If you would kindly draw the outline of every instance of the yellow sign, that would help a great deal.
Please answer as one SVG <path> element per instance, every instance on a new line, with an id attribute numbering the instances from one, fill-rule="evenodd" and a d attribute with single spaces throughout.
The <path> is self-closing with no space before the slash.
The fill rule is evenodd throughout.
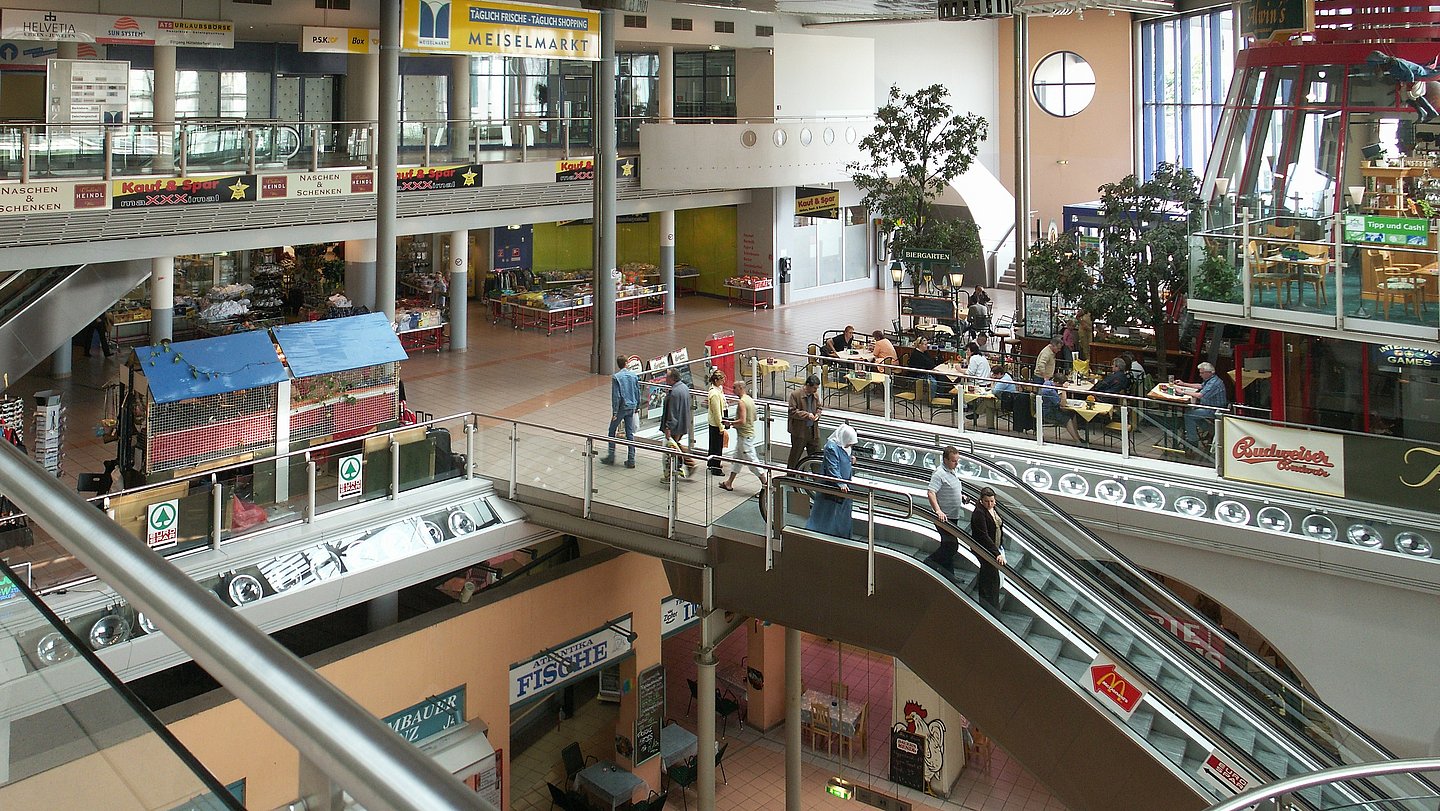
<path id="1" fill-rule="evenodd" d="M 839 198 L 839 192 L 814 189 L 798 189 L 796 200 L 796 216 L 838 218 Z"/>
<path id="2" fill-rule="evenodd" d="M 379 32 L 375 29 L 303 26 L 301 36 L 301 51 L 319 53 L 374 53 L 378 51 Z"/>
<path id="3" fill-rule="evenodd" d="M 402 0 L 402 49 L 407 52 L 426 53 L 482 54 L 598 61 L 600 57 L 600 12 L 514 3 L 482 2 L 459 0 Z"/>

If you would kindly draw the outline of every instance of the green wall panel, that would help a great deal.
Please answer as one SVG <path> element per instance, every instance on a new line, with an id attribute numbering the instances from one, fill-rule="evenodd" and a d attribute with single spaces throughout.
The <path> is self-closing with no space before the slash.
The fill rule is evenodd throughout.
<path id="1" fill-rule="evenodd" d="M 700 271 L 698 289 L 706 294 L 724 295 L 723 281 L 737 272 L 736 210 L 733 206 L 676 211 L 676 262 L 696 266 Z M 534 271 L 583 269 L 592 267 L 593 226 L 541 223 L 533 226 Z M 648 222 L 617 224 L 617 263 L 640 262 L 659 264 L 660 215 L 652 212 Z"/>

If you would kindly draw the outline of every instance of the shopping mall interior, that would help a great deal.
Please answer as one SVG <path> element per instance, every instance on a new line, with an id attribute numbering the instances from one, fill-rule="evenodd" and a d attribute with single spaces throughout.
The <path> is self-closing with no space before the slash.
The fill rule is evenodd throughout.
<path id="1" fill-rule="evenodd" d="M 0 0 L 0 658 L 0 807 L 180 809 L 377 808 L 602 809 L 1209 809 L 1250 790 L 1282 809 L 1440 808 L 1434 765 L 1362 769 L 1437 753 L 1440 715 L 1420 690 L 1439 664 L 1432 626 L 1440 539 L 1440 173 L 1440 13 L 1322 0 L 1257 4 L 1155 0 L 1010 0 L 718 3 L 612 0 L 558 6 L 476 0 L 99 0 L 35 10 Z M 872 161 L 893 184 L 913 170 L 880 134 L 924 117 L 918 100 L 934 86 L 970 134 L 964 162 L 926 182 L 918 221 L 895 216 L 862 175 Z M 970 236 L 963 249 L 904 241 L 933 218 Z M 1154 205 L 1133 190 L 1179 171 L 1183 194 Z"/>

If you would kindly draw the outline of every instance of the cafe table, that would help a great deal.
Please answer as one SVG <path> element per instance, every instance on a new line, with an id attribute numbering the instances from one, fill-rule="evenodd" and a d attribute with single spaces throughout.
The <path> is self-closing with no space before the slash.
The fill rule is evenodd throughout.
<path id="1" fill-rule="evenodd" d="M 775 374 L 788 371 L 792 365 L 786 360 L 779 358 L 767 357 L 757 359 L 757 369 L 763 374 L 768 374 L 770 396 L 774 399 L 776 388 Z M 760 396 L 758 390 L 755 395 Z"/>
<path id="2" fill-rule="evenodd" d="M 1068 398 L 1062 401 L 1062 409 L 1076 414 L 1083 422 L 1082 427 L 1085 432 L 1085 440 L 1089 443 L 1091 423 L 1099 417 L 1109 418 L 1113 411 L 1114 407 L 1112 403 L 1092 402 L 1082 399 L 1072 399 Z"/>
<path id="3" fill-rule="evenodd" d="M 1299 258 L 1290 258 L 1281 253 L 1264 257 L 1264 261 L 1273 265 L 1282 265 L 1288 267 L 1290 271 L 1285 282 L 1285 305 L 1289 306 L 1291 285 L 1300 282 L 1297 297 L 1297 304 L 1303 305 L 1305 283 L 1313 280 L 1318 277 L 1317 289 L 1317 305 L 1325 300 L 1325 280 L 1328 276 L 1331 259 L 1327 256 L 1306 256 Z"/>
<path id="4" fill-rule="evenodd" d="M 855 371 L 846 376 L 852 389 L 852 393 L 865 392 L 867 412 L 871 407 L 871 395 L 876 388 L 882 388 L 886 377 L 884 373 L 876 371 Z"/>
<path id="5" fill-rule="evenodd" d="M 1156 415 L 1164 433 L 1162 443 L 1153 447 L 1164 452 L 1183 453 L 1184 449 L 1180 433 L 1183 422 L 1183 405 L 1190 402 L 1189 395 L 1179 390 L 1173 384 L 1159 383 L 1147 393 L 1146 397 L 1161 404 Z"/>
<path id="6" fill-rule="evenodd" d="M 695 756 L 697 752 L 697 736 L 677 723 L 671 723 L 662 727 L 660 734 L 660 752 L 663 768 L 667 769 L 673 765 L 682 763 Z"/>
<path id="7" fill-rule="evenodd" d="M 996 428 L 996 424 L 999 407 L 999 402 L 998 398 L 989 387 L 975 384 L 967 384 L 965 385 L 957 385 L 955 389 L 962 397 L 966 406 L 974 402 L 977 412 L 987 414 L 987 426 L 992 429 Z"/>
<path id="8" fill-rule="evenodd" d="M 648 784 L 641 778 L 611 761 L 598 761 L 582 770 L 577 776 L 577 783 L 580 789 L 602 805 L 607 805 L 613 810 L 632 801 L 636 790 L 643 788 L 648 790 Z"/>
<path id="9" fill-rule="evenodd" d="M 808 689 L 803 692 L 801 700 L 801 717 L 802 725 L 808 726 L 811 718 L 811 707 L 816 704 L 831 707 L 831 731 L 836 734 L 852 738 L 856 736 L 864 707 L 864 702 L 845 700 L 843 701 L 828 693 L 813 689 Z"/>

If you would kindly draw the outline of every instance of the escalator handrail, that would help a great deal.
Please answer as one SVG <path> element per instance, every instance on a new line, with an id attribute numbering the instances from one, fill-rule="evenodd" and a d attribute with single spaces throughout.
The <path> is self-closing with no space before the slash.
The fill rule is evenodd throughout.
<path id="1" fill-rule="evenodd" d="M 1234 748 L 1227 738 L 1170 696 L 1147 676 L 1130 667 L 1126 672 L 1152 696 L 1164 698 L 1164 705 L 1168 711 L 1185 720 L 1194 730 L 1210 730 L 1207 743 L 1257 773 L 1268 773 L 1267 769 L 1248 753 Z M 1044 606 L 1046 619 L 1097 651 L 1104 651 L 1116 661 L 1126 661 L 1102 639 L 1063 610 L 1047 595 L 1023 578 L 1011 577 L 1005 579 L 1010 588 L 1023 592 L 1035 604 Z M 938 517 L 924 505 L 912 505 L 913 519 L 927 520 L 968 548 L 979 557 L 1000 568 L 1000 563 L 957 526 L 937 521 Z M 799 477 L 783 476 L 772 479 L 776 499 L 783 504 L 782 488 L 789 486 L 809 492 L 848 497 L 845 492 L 835 488 L 813 485 L 803 474 Z M 924 568 L 963 596 L 964 592 L 958 586 L 909 556 L 900 556 L 896 550 L 888 550 L 896 554 L 896 559 Z M 856 539 L 844 539 L 809 531 L 826 542 L 860 544 Z M 1112 604 L 1096 603 L 1096 607 L 1114 616 Z M 1157 749 L 1156 757 L 1167 764 L 1179 766 Z M 1266 724 L 1263 729 L 1288 731 L 1278 725 Z M 1229 694 L 1211 684 L 1214 693 Z M 1290 742 L 1288 735 L 1271 738 Z M 997 620 L 997 624 L 1013 635 L 1009 628 Z M 792 526 L 785 529 L 804 530 L 804 526 Z M 1017 643 L 1029 649 L 1025 641 L 1017 639 Z M 1059 678 L 1070 681 L 1067 675 L 1061 674 Z M 884 506 L 884 502 L 877 498 L 877 505 Z"/>
<path id="2" fill-rule="evenodd" d="M 1029 496 L 1091 541 L 1111 560 L 1122 565 L 1126 573 L 1138 579 L 1160 596 L 1167 598 L 1175 607 L 1184 610 L 1177 613 L 1201 624 L 1211 633 L 1227 639 L 1229 635 L 1196 613 L 1165 585 L 1154 581 L 1104 541 L 1073 520 L 1068 514 L 1052 505 L 1019 478 L 979 457 L 971 456 L 971 460 L 1008 483 L 1013 488 Z M 1380 757 L 1394 757 L 1388 750 L 1308 691 L 1296 685 L 1272 666 L 1241 646 L 1238 659 L 1297 692 L 1329 723 L 1344 731 L 1349 739 L 1362 742 Z M 1046 533 L 1038 532 L 1024 518 L 1024 513 L 1015 510 L 1009 518 L 1025 528 L 1029 537 L 1051 553 L 1053 561 L 1064 561 L 1066 571 L 1086 582 L 1095 583 L 1096 579 L 1092 573 L 1079 570 L 1068 563 L 1070 555 L 1049 542 Z M 1148 634 L 1162 640 L 1164 645 L 1191 658 L 1195 653 L 1175 635 L 1163 634 Z M 1105 592 L 1129 608 L 1122 598 L 1107 587 Z M 1152 630 L 1155 623 L 1141 623 L 1140 627 Z M 1339 735 L 1331 734 L 1331 738 L 1340 749 Z M 1303 735 L 1300 740 L 1312 745 Z M 895 470 L 895 475 L 905 475 Z"/>

